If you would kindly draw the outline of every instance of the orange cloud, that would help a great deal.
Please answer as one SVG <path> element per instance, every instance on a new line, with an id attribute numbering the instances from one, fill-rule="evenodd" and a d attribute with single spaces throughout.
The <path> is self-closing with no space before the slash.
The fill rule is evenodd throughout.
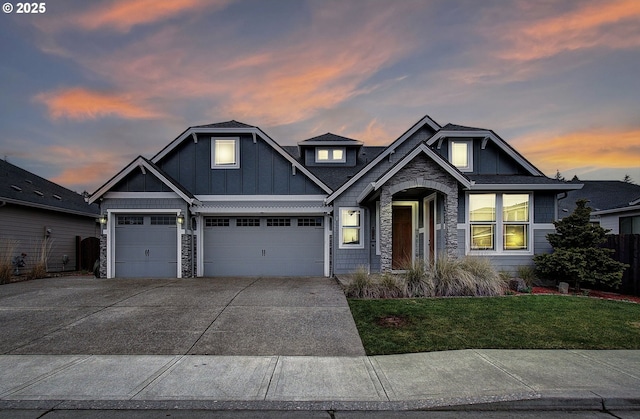
<path id="1" fill-rule="evenodd" d="M 89 31 L 101 30 L 106 29 L 126 33 L 136 26 L 155 23 L 168 20 L 185 13 L 205 9 L 214 11 L 223 8 L 233 0 L 113 0 L 72 13 L 56 14 L 54 9 L 49 19 L 33 23 L 42 30 L 49 33 L 78 28 Z"/>
<path id="2" fill-rule="evenodd" d="M 50 118 L 54 120 L 64 118 L 76 120 L 82 120 L 95 119 L 106 116 L 115 116 L 134 119 L 143 119 L 156 118 L 161 116 L 161 114 L 152 110 L 144 108 L 136 104 L 128 97 L 124 95 L 111 94 L 93 91 L 81 88 L 71 88 L 40 94 L 35 97 L 36 101 L 42 103 L 47 107 Z"/>
<path id="3" fill-rule="evenodd" d="M 50 179 L 54 182 L 76 191 L 85 190 L 89 192 L 94 192 L 87 189 L 102 184 L 121 168 L 116 164 L 103 161 L 95 160 L 87 160 L 87 164 L 68 166 L 60 174 Z"/>
<path id="4" fill-rule="evenodd" d="M 634 129 L 623 131 L 592 131 L 574 132 L 556 136 L 534 136 L 515 140 L 518 150 L 537 166 L 546 173 L 553 173 L 557 169 L 572 169 L 582 167 L 594 167 L 627 168 L 637 167 L 640 160 L 640 129 Z"/>
<path id="5" fill-rule="evenodd" d="M 580 3 L 580 8 L 549 18 L 528 23 L 518 22 L 512 25 L 512 29 L 503 31 L 502 36 L 512 45 L 498 54 L 501 58 L 520 61 L 527 61 L 552 56 L 564 51 L 568 51 L 599 46 L 610 48 L 627 48 L 640 46 L 640 34 L 638 23 L 640 16 L 640 3 L 636 0 L 618 0 L 614 1 L 599 2 L 595 4 Z"/>

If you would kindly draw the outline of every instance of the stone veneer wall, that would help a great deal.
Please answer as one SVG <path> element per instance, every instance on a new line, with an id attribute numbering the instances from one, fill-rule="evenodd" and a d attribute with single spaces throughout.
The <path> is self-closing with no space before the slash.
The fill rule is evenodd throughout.
<path id="1" fill-rule="evenodd" d="M 444 211 L 445 246 L 447 255 L 451 257 L 458 257 L 458 238 L 457 233 L 458 211 L 458 185 L 456 180 L 442 168 L 422 153 L 403 168 L 381 188 L 380 205 L 380 237 L 381 259 L 381 272 L 391 271 L 392 263 L 392 211 L 393 195 L 403 190 L 418 187 L 423 187 L 440 192 L 445 196 Z"/>
<path id="2" fill-rule="evenodd" d="M 181 264 L 182 278 L 188 278 L 196 276 L 194 270 L 196 266 L 197 262 L 196 258 L 197 252 L 196 245 L 197 247 L 197 240 L 195 240 L 196 236 L 192 236 L 191 234 L 181 234 Z M 192 251 L 191 244 L 193 238 L 193 250 L 194 254 L 192 255 Z M 193 256 L 193 265 L 192 262 L 192 258 Z"/>
<path id="3" fill-rule="evenodd" d="M 107 278 L 107 238 L 106 234 L 100 234 L 100 263 L 99 272 L 100 278 Z"/>

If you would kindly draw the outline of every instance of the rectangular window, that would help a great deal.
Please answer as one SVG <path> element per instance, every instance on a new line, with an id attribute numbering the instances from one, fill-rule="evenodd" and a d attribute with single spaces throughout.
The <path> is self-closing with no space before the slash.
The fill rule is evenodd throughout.
<path id="1" fill-rule="evenodd" d="M 316 162 L 321 163 L 342 163 L 346 162 L 346 153 L 344 147 L 334 148 L 325 148 L 317 147 L 316 150 Z"/>
<path id="2" fill-rule="evenodd" d="M 469 194 L 469 203 L 470 245 L 470 250 L 487 251 L 528 251 L 530 247 L 530 221 L 531 217 L 530 194 Z"/>
<path id="3" fill-rule="evenodd" d="M 450 146 L 450 160 L 452 164 L 460 170 L 465 172 L 469 172 L 473 171 L 473 167 L 472 140 L 468 140 L 458 141 L 453 140 L 449 142 Z"/>
<path id="4" fill-rule="evenodd" d="M 322 217 L 316 217 L 312 218 L 298 218 L 297 223 L 298 227 L 322 227 Z"/>
<path id="5" fill-rule="evenodd" d="M 144 220 L 143 216 L 118 216 L 117 220 L 117 224 L 120 225 L 143 225 Z"/>
<path id="6" fill-rule="evenodd" d="M 228 227 L 230 222 L 229 218 L 207 217 L 205 219 L 205 226 L 208 227 Z"/>
<path id="7" fill-rule="evenodd" d="M 503 230 L 503 250 L 528 250 L 529 237 L 529 194 L 502 194 Z"/>
<path id="8" fill-rule="evenodd" d="M 625 217 L 619 217 L 619 234 L 640 234 L 640 216 L 629 216 Z"/>
<path id="9" fill-rule="evenodd" d="M 151 225 L 176 225 L 176 216 L 151 216 Z"/>
<path id="10" fill-rule="evenodd" d="M 362 231 L 362 210 L 358 208 L 341 208 L 340 213 L 340 248 L 362 248 L 364 247 L 361 235 Z"/>
<path id="11" fill-rule="evenodd" d="M 471 250 L 495 250 L 495 242 L 496 212 L 496 194 L 473 194 L 469 196 L 469 219 L 471 223 L 470 231 L 471 235 Z"/>
<path id="12" fill-rule="evenodd" d="M 236 221 L 236 226 L 239 227 L 251 227 L 260 226 L 260 219 L 258 218 L 237 218 Z"/>
<path id="13" fill-rule="evenodd" d="M 236 168 L 240 168 L 239 159 L 239 138 L 221 137 L 212 137 L 211 150 L 212 168 L 215 169 Z"/>
<path id="14" fill-rule="evenodd" d="M 290 226 L 291 224 L 291 219 L 289 218 L 267 218 L 267 226 L 270 227 L 279 227 Z"/>

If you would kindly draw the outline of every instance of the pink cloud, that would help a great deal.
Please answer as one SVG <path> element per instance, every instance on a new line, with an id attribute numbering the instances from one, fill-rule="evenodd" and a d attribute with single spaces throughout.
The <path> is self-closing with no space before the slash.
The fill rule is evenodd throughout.
<path id="1" fill-rule="evenodd" d="M 107 116 L 115 116 L 132 119 L 149 119 L 161 117 L 162 114 L 134 103 L 128 96 L 94 91 L 82 88 L 71 88 L 38 94 L 34 99 L 46 106 L 50 118 L 55 120 L 65 118 L 75 120 L 82 120 L 95 119 Z"/>

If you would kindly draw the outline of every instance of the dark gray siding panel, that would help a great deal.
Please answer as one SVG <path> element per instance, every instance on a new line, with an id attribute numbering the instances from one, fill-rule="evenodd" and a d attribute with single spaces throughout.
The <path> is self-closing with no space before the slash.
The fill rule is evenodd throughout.
<path id="1" fill-rule="evenodd" d="M 555 219 L 555 210 L 556 196 L 555 192 L 534 192 L 534 223 L 552 223 Z"/>
<path id="2" fill-rule="evenodd" d="M 50 241 L 51 247 L 47 263 L 48 271 L 55 272 L 65 270 L 75 270 L 76 264 L 76 235 L 83 239 L 89 237 L 99 237 L 99 227 L 94 217 L 83 217 L 63 213 L 7 204 L 0 208 L 0 240 L 12 239 L 18 242 L 14 256 L 22 252 L 27 253 L 26 264 L 26 269 L 30 269 L 37 260 L 36 256 L 39 252 L 44 239 L 45 227 L 51 229 Z M 63 266 L 63 255 L 69 256 L 69 263 Z"/>
<path id="3" fill-rule="evenodd" d="M 292 170 L 292 164 L 263 140 L 258 137 L 255 144 L 251 135 L 219 135 L 240 138 L 240 167 L 233 169 L 211 169 L 211 139 L 214 135 L 199 134 L 197 144 L 189 137 L 167 155 L 158 164 L 165 172 L 192 193 L 200 195 L 219 194 L 225 195 L 284 194 L 325 194 L 322 190 L 303 174 L 298 171 L 294 176 Z M 141 191 L 142 185 L 137 182 L 135 191 Z M 147 186 L 146 191 L 151 191 Z"/>

